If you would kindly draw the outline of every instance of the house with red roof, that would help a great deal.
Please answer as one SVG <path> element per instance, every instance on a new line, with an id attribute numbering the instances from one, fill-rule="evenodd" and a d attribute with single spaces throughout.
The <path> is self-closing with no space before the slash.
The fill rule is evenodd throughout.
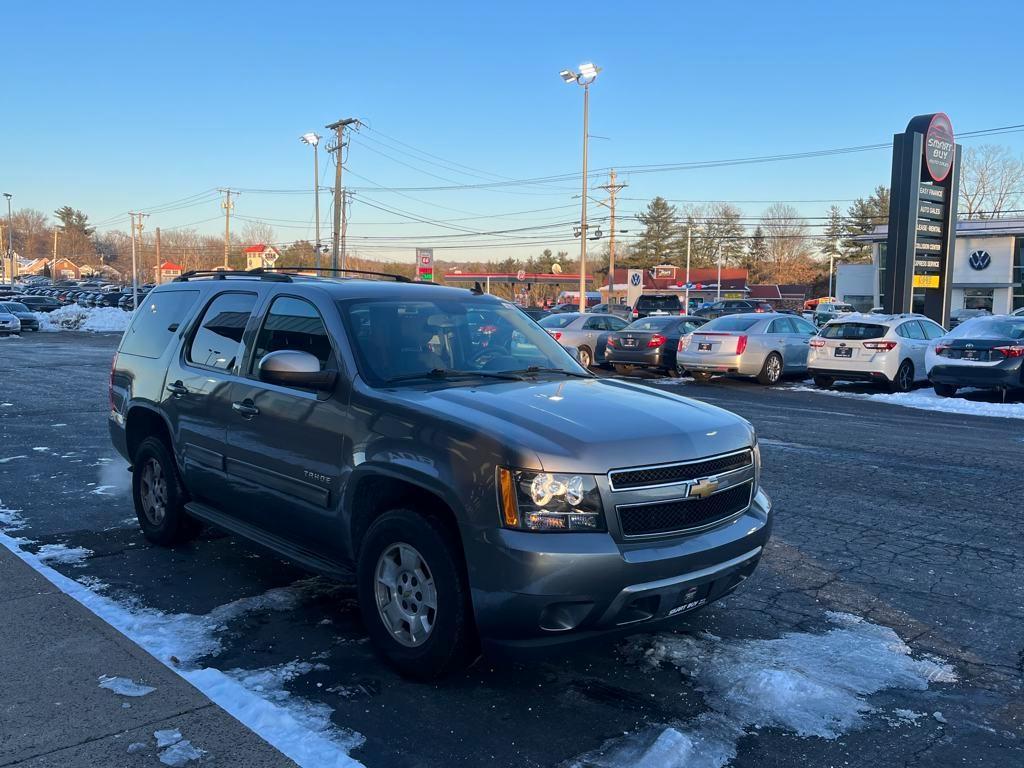
<path id="1" fill-rule="evenodd" d="M 247 270 L 273 267 L 276 262 L 279 258 L 280 254 L 272 245 L 260 244 L 255 244 L 249 246 L 244 249 Z"/>

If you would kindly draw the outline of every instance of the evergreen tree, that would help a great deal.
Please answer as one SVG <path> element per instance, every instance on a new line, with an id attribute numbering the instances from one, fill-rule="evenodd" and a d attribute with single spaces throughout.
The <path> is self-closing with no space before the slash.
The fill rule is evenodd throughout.
<path id="1" fill-rule="evenodd" d="M 743 262 L 743 266 L 748 270 L 748 282 L 752 284 L 762 283 L 769 271 L 769 251 L 762 226 L 758 225 L 755 229 L 749 243 L 746 257 Z"/>
<path id="2" fill-rule="evenodd" d="M 659 195 L 649 203 L 645 212 L 637 214 L 637 218 L 644 227 L 629 256 L 621 261 L 621 266 L 636 267 L 649 267 L 664 263 L 673 263 L 678 260 L 680 240 L 677 210 Z"/>
<path id="3" fill-rule="evenodd" d="M 840 242 L 846 233 L 846 229 L 841 212 L 838 206 L 832 205 L 829 210 L 827 222 L 818 243 L 820 251 L 826 256 L 834 256 L 838 261 L 843 255 L 843 250 Z"/>
<path id="4" fill-rule="evenodd" d="M 61 228 L 64 233 L 78 232 L 85 236 L 91 236 L 95 230 L 88 223 L 88 216 L 81 211 L 66 205 L 56 210 L 54 214 L 60 223 Z"/>
<path id="5" fill-rule="evenodd" d="M 847 216 L 844 222 L 846 238 L 843 244 L 843 248 L 848 258 L 853 257 L 860 259 L 868 258 L 870 254 L 870 245 L 853 241 L 853 237 L 873 232 L 876 226 L 887 224 L 888 220 L 890 196 L 890 189 L 880 184 L 868 198 L 859 198 L 852 203 L 847 212 Z"/>

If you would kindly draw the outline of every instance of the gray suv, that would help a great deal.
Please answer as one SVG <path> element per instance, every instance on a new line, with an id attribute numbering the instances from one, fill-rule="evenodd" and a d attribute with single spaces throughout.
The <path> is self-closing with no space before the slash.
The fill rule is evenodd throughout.
<path id="1" fill-rule="evenodd" d="M 319 573 L 355 581 L 367 630 L 379 651 L 406 676 L 431 679 L 472 660 L 480 650 L 544 653 L 561 644 L 605 633 L 653 630 L 728 593 L 751 575 L 770 536 L 772 503 L 759 487 L 760 457 L 751 424 L 724 410 L 629 382 L 595 378 L 539 326 L 508 301 L 466 290 L 364 277 L 324 278 L 278 273 L 189 273 L 152 291 L 135 313 L 114 360 L 110 378 L 110 433 L 115 447 L 132 464 L 134 505 L 144 536 L 161 545 L 183 544 L 204 522 L 242 536 Z"/>

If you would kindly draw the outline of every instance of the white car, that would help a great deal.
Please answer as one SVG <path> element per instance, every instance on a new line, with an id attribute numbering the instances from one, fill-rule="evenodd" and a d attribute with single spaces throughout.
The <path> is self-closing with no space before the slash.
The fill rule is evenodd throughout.
<path id="1" fill-rule="evenodd" d="M 0 336 L 7 336 L 13 334 L 20 334 L 21 330 L 21 323 L 18 317 L 6 311 L 0 311 Z"/>
<path id="2" fill-rule="evenodd" d="M 892 392 L 908 392 L 916 382 L 927 381 L 926 354 L 930 346 L 947 332 L 940 325 L 921 315 L 911 314 L 886 315 L 872 314 L 850 314 L 829 322 L 810 343 L 807 369 L 817 387 L 828 388 L 837 380 L 873 382 L 884 385 Z"/>

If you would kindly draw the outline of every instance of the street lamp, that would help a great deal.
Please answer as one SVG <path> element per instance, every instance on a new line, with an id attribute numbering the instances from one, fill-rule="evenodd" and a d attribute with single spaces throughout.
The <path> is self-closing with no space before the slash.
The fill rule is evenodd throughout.
<path id="1" fill-rule="evenodd" d="M 589 86 L 594 81 L 601 70 L 592 63 L 584 63 L 579 66 L 579 73 L 568 70 L 561 71 L 560 75 L 565 82 L 570 84 L 574 83 L 583 87 L 584 91 L 583 120 L 583 137 L 582 180 L 580 240 L 581 241 L 579 299 L 579 308 L 581 312 L 586 312 L 586 260 L 587 234 L 588 163 Z"/>
<path id="2" fill-rule="evenodd" d="M 12 239 L 13 232 L 11 207 L 12 193 L 2 193 L 7 200 L 8 214 L 7 243 L 7 250 L 5 264 L 5 273 L 8 278 L 8 282 L 13 285 L 14 279 L 14 257 Z"/>
<path id="3" fill-rule="evenodd" d="M 314 188 L 315 210 L 315 246 L 314 250 L 315 258 L 315 266 L 318 271 L 321 265 L 320 226 L 319 200 L 318 157 L 318 144 L 321 137 L 313 131 L 300 136 L 300 140 L 304 143 L 313 147 L 314 155 Z"/>

